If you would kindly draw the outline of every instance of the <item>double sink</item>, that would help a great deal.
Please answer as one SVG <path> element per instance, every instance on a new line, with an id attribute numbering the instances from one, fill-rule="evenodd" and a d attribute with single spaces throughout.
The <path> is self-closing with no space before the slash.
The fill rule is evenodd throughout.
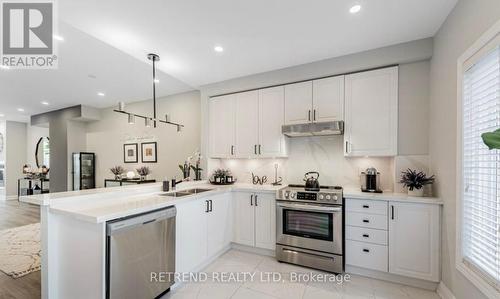
<path id="1" fill-rule="evenodd" d="M 193 189 L 190 189 L 179 191 L 172 192 L 161 194 L 161 196 L 178 197 L 182 197 L 197 194 L 205 192 L 211 191 L 214 189 L 195 188 L 191 188 Z"/>

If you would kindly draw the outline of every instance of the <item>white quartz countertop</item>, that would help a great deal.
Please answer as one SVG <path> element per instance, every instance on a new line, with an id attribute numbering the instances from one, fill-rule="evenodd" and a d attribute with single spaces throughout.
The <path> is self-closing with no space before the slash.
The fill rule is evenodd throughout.
<path id="1" fill-rule="evenodd" d="M 71 192 L 67 192 L 47 194 L 32 196 L 24 196 L 20 197 L 20 201 L 49 207 L 50 212 L 70 216 L 77 219 L 94 223 L 99 223 L 132 215 L 146 212 L 201 198 L 205 198 L 217 194 L 234 191 L 266 192 L 273 193 L 284 186 L 261 185 L 257 185 L 237 183 L 233 185 L 225 186 L 212 185 L 205 182 L 188 182 L 179 184 L 175 191 L 180 191 L 193 188 L 201 188 L 212 189 L 209 191 L 182 197 L 163 196 L 164 192 L 161 191 L 161 183 L 138 185 L 122 187 L 106 188 Z"/>
<path id="2" fill-rule="evenodd" d="M 362 192 L 358 190 L 351 190 L 347 189 L 349 190 L 344 190 L 343 195 L 348 201 L 349 198 L 354 199 L 363 199 L 372 200 L 391 201 L 404 202 L 415 203 L 419 203 L 436 204 L 441 205 L 444 203 L 440 199 L 433 197 L 415 197 L 409 196 L 405 193 L 393 193 L 389 192 L 379 193 L 372 193 Z"/>

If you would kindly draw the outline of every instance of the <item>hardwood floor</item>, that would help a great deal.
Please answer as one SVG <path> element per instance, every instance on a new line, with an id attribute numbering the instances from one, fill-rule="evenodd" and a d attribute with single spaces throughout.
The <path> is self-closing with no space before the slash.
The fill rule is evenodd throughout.
<path id="1" fill-rule="evenodd" d="M 14 279 L 0 271 L 0 299 L 9 299 L 13 298 L 18 299 L 24 299 L 41 298 L 41 281 L 40 270 L 17 279 Z M 31 205 L 12 200 L 6 201 L 0 201 L 0 230 L 16 227 L 39 222 L 40 217 L 39 206 Z"/>

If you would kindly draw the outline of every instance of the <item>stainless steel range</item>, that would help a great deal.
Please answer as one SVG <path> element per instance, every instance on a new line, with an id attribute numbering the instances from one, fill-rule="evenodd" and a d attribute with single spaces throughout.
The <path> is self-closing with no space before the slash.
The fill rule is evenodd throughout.
<path id="1" fill-rule="evenodd" d="M 286 262 L 337 273 L 343 273 L 344 267 L 343 250 L 344 246 L 343 199 L 343 192 L 341 187 L 333 186 L 321 186 L 319 190 L 312 190 L 300 185 L 290 185 L 281 189 L 277 193 L 277 219 L 276 256 L 279 261 Z"/>

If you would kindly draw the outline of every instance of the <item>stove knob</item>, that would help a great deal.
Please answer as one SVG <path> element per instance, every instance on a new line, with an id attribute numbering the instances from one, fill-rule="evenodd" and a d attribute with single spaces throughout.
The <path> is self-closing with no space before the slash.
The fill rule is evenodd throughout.
<path id="1" fill-rule="evenodd" d="M 338 199 L 338 197 L 339 196 L 335 195 L 331 198 L 335 201 L 339 200 Z"/>
<path id="2" fill-rule="evenodd" d="M 323 200 L 324 199 L 324 195 L 322 194 L 320 194 L 319 197 L 320 200 Z"/>
<path id="3" fill-rule="evenodd" d="M 326 195 L 326 199 L 328 202 L 331 198 L 331 196 L 330 195 Z"/>
<path id="4" fill-rule="evenodd" d="M 295 193 L 291 193 L 290 196 L 292 199 L 295 198 L 296 193 L 295 195 Z"/>
<path id="5" fill-rule="evenodd" d="M 284 195 L 285 198 L 289 198 L 290 194 L 289 190 L 288 192 L 287 190 Z"/>

